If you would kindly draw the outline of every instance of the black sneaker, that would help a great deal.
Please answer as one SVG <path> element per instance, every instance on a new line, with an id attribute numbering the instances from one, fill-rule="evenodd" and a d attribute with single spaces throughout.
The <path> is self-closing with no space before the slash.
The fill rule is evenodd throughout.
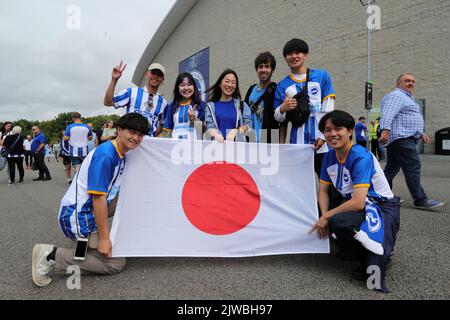
<path id="1" fill-rule="evenodd" d="M 431 199 L 427 199 L 422 201 L 416 202 L 414 203 L 414 207 L 420 209 L 429 210 L 434 209 L 440 207 L 444 205 L 444 202 L 443 202 L 436 200 Z"/>
<path id="2" fill-rule="evenodd" d="M 45 179 L 43 177 L 40 177 L 33 179 L 33 181 L 42 181 Z"/>
<path id="3" fill-rule="evenodd" d="M 43 179 L 41 180 L 43 181 L 50 181 L 51 179 L 51 177 L 47 177 Z"/>

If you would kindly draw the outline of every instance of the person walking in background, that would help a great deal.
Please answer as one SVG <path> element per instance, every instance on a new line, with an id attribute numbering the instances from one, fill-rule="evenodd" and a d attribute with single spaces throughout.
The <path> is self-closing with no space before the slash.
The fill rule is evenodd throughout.
<path id="1" fill-rule="evenodd" d="M 424 120 L 419 107 L 413 95 L 416 83 L 416 79 L 414 75 L 410 73 L 406 73 L 399 76 L 397 80 L 397 86 L 395 90 L 387 94 L 381 101 L 381 115 L 380 128 L 382 132 L 379 142 L 387 146 L 387 161 L 384 172 L 391 188 L 393 185 L 393 179 L 402 168 L 408 188 L 414 200 L 414 206 L 419 209 L 432 209 L 443 206 L 444 202 L 428 198 L 421 184 L 421 164 L 419 155 L 416 148 L 416 145 L 420 139 L 429 144 L 430 139 L 424 131 Z"/>
<path id="2" fill-rule="evenodd" d="M 58 163 L 59 161 L 59 154 L 61 150 L 61 146 L 59 142 L 52 144 L 52 151 L 55 158 Z"/>
<path id="3" fill-rule="evenodd" d="M 355 127 L 355 138 L 356 142 L 365 148 L 367 148 L 367 136 L 366 138 L 367 133 L 366 118 L 364 117 L 360 117 L 358 122 Z"/>
<path id="4" fill-rule="evenodd" d="M 23 144 L 24 140 L 21 136 L 22 129 L 20 126 L 16 126 L 11 130 L 12 134 L 5 137 L 3 141 L 3 145 L 8 151 L 8 156 L 7 156 L 10 174 L 10 176 L 8 184 L 10 185 L 15 183 L 15 170 L 16 165 L 19 173 L 19 179 L 18 183 L 22 183 L 24 178 L 24 170 L 23 165 L 24 153 L 24 149 Z"/>
<path id="5" fill-rule="evenodd" d="M 45 157 L 47 158 L 47 162 L 50 162 L 50 160 L 52 153 L 52 149 L 51 145 L 47 144 L 46 143 L 44 150 L 45 148 Z"/>
<path id="6" fill-rule="evenodd" d="M 33 157 L 31 153 L 31 147 L 32 139 L 31 135 L 28 135 L 24 141 L 23 143 L 25 159 L 26 167 L 27 169 L 31 169 L 32 167 L 33 161 Z"/>
<path id="7" fill-rule="evenodd" d="M 87 123 L 92 132 L 92 139 L 88 141 L 88 153 L 92 151 L 97 145 L 97 135 L 95 131 L 94 132 L 94 127 L 93 123 Z"/>
<path id="8" fill-rule="evenodd" d="M 212 91 L 211 97 L 206 107 L 205 114 L 205 122 L 207 131 L 211 137 L 220 142 L 229 141 L 234 141 L 238 134 L 245 134 L 252 129 L 251 111 L 247 104 L 241 100 L 238 77 L 235 71 L 227 68 L 219 77 L 217 81 L 209 91 Z"/>
<path id="9" fill-rule="evenodd" d="M 74 112 L 72 115 L 72 119 L 74 123 L 68 126 L 65 131 L 64 136 L 65 140 L 69 141 L 70 154 L 71 160 L 71 164 L 76 174 L 83 161 L 88 153 L 88 144 L 89 140 L 92 140 L 92 133 L 91 128 L 82 122 L 82 118 L 80 113 Z"/>
<path id="10" fill-rule="evenodd" d="M 377 156 L 380 161 L 384 160 L 383 154 L 380 148 L 379 143 L 379 135 L 380 137 L 379 130 L 379 118 L 376 119 L 371 121 L 371 124 L 369 130 L 369 137 L 371 149 L 372 153 Z"/>
<path id="11" fill-rule="evenodd" d="M 32 131 L 34 135 L 34 138 L 31 145 L 31 151 L 34 157 L 36 168 L 39 172 L 39 176 L 32 181 L 47 181 L 51 180 L 50 173 L 45 163 L 45 153 L 46 137 L 40 130 L 39 126 L 33 126 Z"/>
<path id="12" fill-rule="evenodd" d="M 72 182 L 71 173 L 71 169 L 70 148 L 69 143 L 68 141 L 64 139 L 64 136 L 65 130 L 62 130 L 60 137 L 60 142 L 61 148 L 60 157 L 62 158 L 64 167 L 65 167 L 65 172 L 67 180 L 69 187 Z"/>

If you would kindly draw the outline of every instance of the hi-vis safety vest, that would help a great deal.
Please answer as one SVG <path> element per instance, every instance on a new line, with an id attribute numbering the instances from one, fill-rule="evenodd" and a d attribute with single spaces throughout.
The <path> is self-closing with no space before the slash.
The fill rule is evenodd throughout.
<path id="1" fill-rule="evenodd" d="M 379 127 L 379 123 L 374 124 L 376 125 L 371 125 L 369 131 L 370 129 L 370 134 L 369 136 L 370 140 L 374 139 L 378 139 L 377 132 Z"/>

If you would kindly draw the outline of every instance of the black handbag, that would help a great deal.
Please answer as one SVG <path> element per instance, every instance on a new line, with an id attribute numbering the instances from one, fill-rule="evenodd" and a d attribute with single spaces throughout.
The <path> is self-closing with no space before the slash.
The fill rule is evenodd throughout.
<path id="1" fill-rule="evenodd" d="M 293 127 L 301 127 L 308 119 L 310 115 L 309 98 L 308 90 L 308 86 L 310 71 L 311 70 L 307 69 L 307 73 L 306 82 L 304 88 L 293 97 L 297 102 L 296 108 L 287 112 L 287 119 L 291 122 Z"/>
<path id="2" fill-rule="evenodd" d="M 7 158 L 9 153 L 7 148 L 5 147 L 3 147 L 0 152 L 0 155 L 5 158 Z"/>

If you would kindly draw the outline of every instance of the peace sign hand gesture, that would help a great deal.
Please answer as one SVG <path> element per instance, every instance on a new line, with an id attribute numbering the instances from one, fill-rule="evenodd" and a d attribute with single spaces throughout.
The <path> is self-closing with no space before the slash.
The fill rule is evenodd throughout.
<path id="1" fill-rule="evenodd" d="M 121 77 L 123 72 L 125 69 L 127 65 L 125 64 L 123 64 L 122 60 L 121 60 L 119 65 L 115 67 L 114 68 L 112 72 L 112 78 L 113 80 L 117 80 Z"/>

